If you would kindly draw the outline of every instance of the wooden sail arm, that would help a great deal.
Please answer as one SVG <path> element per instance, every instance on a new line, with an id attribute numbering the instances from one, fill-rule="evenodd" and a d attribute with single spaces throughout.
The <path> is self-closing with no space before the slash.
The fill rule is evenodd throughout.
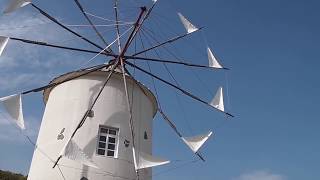
<path id="1" fill-rule="evenodd" d="M 140 25 L 137 30 L 136 33 L 140 31 L 142 27 L 144 22 L 149 18 L 151 13 L 155 6 L 157 1 L 155 1 L 151 7 L 152 8 L 150 8 L 147 10 L 146 7 L 144 7 L 147 11 L 141 22 Z"/>
<path id="2" fill-rule="evenodd" d="M 43 15 L 56 24 L 60 26 L 64 29 L 73 34 L 81 39 L 82 39 L 92 45 L 101 50 L 104 50 L 104 48 L 88 39 L 76 32 L 72 30 L 58 21 L 58 20 L 53 17 L 37 6 L 33 3 L 31 3 L 32 7 L 34 7 L 36 9 Z M 107 52 L 109 51 L 105 50 L 106 53 L 109 53 Z"/>
<path id="3" fill-rule="evenodd" d="M 108 53 L 104 52 L 101 53 L 98 51 L 91 50 L 78 48 L 63 46 L 49 43 L 41 41 L 37 41 L 26 39 L 12 37 L 8 37 L 12 40 L 19 41 L 25 43 L 32 44 L 49 47 L 55 48 L 68 50 L 82 52 L 93 54 L 99 54 L 108 56 L 116 58 L 119 56 L 117 55 L 112 53 Z M 231 70 L 228 68 L 216 68 L 203 65 L 200 65 L 191 63 L 181 62 L 169 60 L 159 59 L 155 58 L 151 58 L 135 56 L 125 56 L 124 54 L 123 58 L 127 60 L 132 60 L 130 59 L 145 61 L 160 62 L 172 64 L 178 64 L 193 67 L 203 68 L 212 69 L 220 69 Z"/>
<path id="4" fill-rule="evenodd" d="M 117 43 L 118 45 L 118 50 L 120 54 L 121 51 L 121 42 L 119 37 L 120 35 L 119 20 L 118 4 L 118 0 L 114 0 L 114 5 L 115 19 L 116 25 L 115 23 L 115 28 L 118 39 Z"/>
<path id="5" fill-rule="evenodd" d="M 163 118 L 169 125 L 179 137 L 179 138 L 183 138 L 182 134 L 179 131 L 175 125 L 163 111 L 161 108 L 158 108 L 158 112 L 160 113 Z M 195 156 L 196 154 L 202 161 L 206 161 L 205 160 L 202 155 L 198 152 L 195 152 Z"/>
<path id="6" fill-rule="evenodd" d="M 153 58 L 142 57 L 132 56 L 126 56 L 124 57 L 128 59 L 128 60 L 132 59 L 137 60 L 148 61 L 157 62 L 173 64 L 185 65 L 186 66 L 202 68 L 213 69 L 220 69 L 231 70 L 228 68 L 219 68 L 211 67 L 203 65 L 195 64 L 191 63 L 181 62 L 176 61 L 168 60 Z"/>
<path id="7" fill-rule="evenodd" d="M 189 35 L 193 33 L 184 33 L 186 34 L 179 35 L 175 37 L 169 39 L 163 42 L 158 44 L 146 49 L 136 53 L 130 56 L 136 56 L 144 53 L 157 48 L 167 44 L 172 43 Z M 204 28 L 202 27 L 200 28 L 198 29 L 200 30 Z"/>
<path id="8" fill-rule="evenodd" d="M 79 1 L 80 0 L 74 0 L 76 4 L 85 18 L 89 23 L 97 35 L 101 40 L 104 44 L 106 46 L 110 46 L 109 45 L 104 38 L 98 30 L 91 20 L 85 12 L 83 7 Z M 113 53 L 112 49 L 109 47 L 107 49 L 108 52 Z"/>
<path id="9" fill-rule="evenodd" d="M 160 81 L 178 90 L 187 96 L 191 98 L 208 106 L 214 109 L 227 115 L 231 117 L 235 117 L 233 115 L 227 112 L 222 111 L 211 105 L 205 101 L 198 97 L 183 89 L 163 79 L 143 69 L 138 66 L 131 63 L 127 61 L 125 63 L 132 67 L 133 67 L 150 76 L 151 76 Z"/>
<path id="10" fill-rule="evenodd" d="M 37 45 L 43 46 L 56 48 L 61 49 L 69 50 L 74 51 L 83 52 L 95 54 L 99 54 L 99 53 L 103 55 L 114 57 L 118 57 L 118 55 L 112 53 L 106 52 L 101 52 L 92 50 L 77 48 L 64 46 L 52 44 L 46 42 L 40 41 L 38 41 L 26 39 L 12 37 L 8 37 L 12 40 L 19 41 L 25 43 Z"/>

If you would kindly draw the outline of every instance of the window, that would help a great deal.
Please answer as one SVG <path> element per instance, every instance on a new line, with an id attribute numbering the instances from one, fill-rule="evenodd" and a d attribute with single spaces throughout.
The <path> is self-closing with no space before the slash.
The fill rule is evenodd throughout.
<path id="1" fill-rule="evenodd" d="M 101 126 L 100 125 L 99 131 L 97 151 L 97 154 L 109 157 L 117 157 L 117 153 L 119 130 L 116 128 Z"/>

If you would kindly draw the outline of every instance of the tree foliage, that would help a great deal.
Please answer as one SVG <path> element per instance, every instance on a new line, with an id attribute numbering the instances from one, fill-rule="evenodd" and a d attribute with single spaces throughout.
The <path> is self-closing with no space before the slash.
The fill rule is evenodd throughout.
<path id="1" fill-rule="evenodd" d="M 28 178 L 20 174 L 14 173 L 8 171 L 4 171 L 0 170 L 0 180 L 25 180 Z"/>

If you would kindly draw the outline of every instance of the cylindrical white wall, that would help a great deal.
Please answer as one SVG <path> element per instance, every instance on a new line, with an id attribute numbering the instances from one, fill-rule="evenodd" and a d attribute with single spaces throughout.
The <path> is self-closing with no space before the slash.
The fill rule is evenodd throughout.
<path id="1" fill-rule="evenodd" d="M 88 118 L 85 123 L 79 130 L 74 138 L 75 141 L 79 146 L 101 169 L 96 169 L 82 165 L 75 161 L 70 160 L 66 158 L 62 158 L 58 164 L 66 180 L 79 180 L 87 178 L 89 180 L 96 180 L 135 179 L 136 175 L 134 168 L 132 153 L 132 143 L 129 124 L 129 113 L 126 102 L 126 98 L 122 76 L 120 73 L 114 73 L 98 100 L 93 109 L 95 115 L 91 118 Z M 52 169 L 53 163 L 50 159 L 55 161 L 64 146 L 84 114 L 96 96 L 100 89 L 109 72 L 99 71 L 61 84 L 49 90 L 46 90 L 44 94 L 46 103 L 46 107 L 38 137 L 37 144 L 38 148 L 35 149 L 28 177 L 28 180 L 64 180 L 58 167 Z M 129 93 L 132 106 L 136 151 L 142 151 L 152 155 L 152 119 L 156 112 L 156 101 L 152 93 L 142 85 L 138 84 L 128 77 L 127 77 Z M 101 156 L 97 154 L 97 144 L 98 140 L 99 126 L 119 128 L 118 149 L 117 158 Z M 146 169 L 139 173 L 140 179 L 151 180 L 151 169 Z M 63 79 L 73 76 L 80 72 L 74 72 L 56 78 L 53 82 L 61 81 Z M 130 140 L 129 148 L 125 146 L 124 140 Z M 63 140 L 59 135 L 64 127 Z"/>

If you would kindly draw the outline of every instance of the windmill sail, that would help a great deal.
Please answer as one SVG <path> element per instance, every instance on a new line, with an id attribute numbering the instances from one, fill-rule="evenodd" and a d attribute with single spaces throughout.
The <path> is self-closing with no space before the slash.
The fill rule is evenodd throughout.
<path id="1" fill-rule="evenodd" d="M 4 14 L 7 14 L 12 12 L 31 3 L 31 0 L 10 0 L 10 3 L 4 11 Z"/>
<path id="2" fill-rule="evenodd" d="M 213 54 L 210 48 L 208 47 L 207 46 L 207 51 L 209 63 L 209 67 L 222 69 L 223 67 L 217 60 Z"/>
<path id="3" fill-rule="evenodd" d="M 202 146 L 208 139 L 212 134 L 211 130 L 210 132 L 204 135 L 202 135 L 191 137 L 182 137 L 182 139 L 189 147 L 194 153 L 198 152 L 198 151 Z"/>
<path id="4" fill-rule="evenodd" d="M 93 162 L 92 161 L 82 150 L 71 138 L 67 143 L 63 150 L 62 149 L 61 155 L 67 158 L 78 162 L 85 165 L 95 168 L 99 169 L 97 165 Z"/>
<path id="5" fill-rule="evenodd" d="M 5 113 L 9 115 L 11 120 L 13 120 L 21 129 L 25 129 L 23 114 L 22 109 L 22 103 L 21 94 L 14 94 L 16 95 L 11 95 L 6 97 L 0 98 L 0 103 L 4 106 L 5 112 Z"/>
<path id="6" fill-rule="evenodd" d="M 225 108 L 224 107 L 223 90 L 222 87 L 220 87 L 217 92 L 215 96 L 211 102 L 210 105 L 224 112 Z"/>
<path id="7" fill-rule="evenodd" d="M 148 154 L 141 152 L 140 151 L 138 156 L 137 158 L 134 154 L 134 162 L 136 170 L 148 168 L 163 165 L 169 163 L 170 163 L 170 161 L 162 159 L 163 158 L 154 157 Z"/>
<path id="8" fill-rule="evenodd" d="M 187 19 L 180 13 L 178 13 L 178 15 L 181 21 L 188 33 L 191 33 L 196 31 L 198 30 L 200 30 L 196 27 Z"/>
<path id="9" fill-rule="evenodd" d="M 9 38 L 7 37 L 0 36 L 0 56 L 1 56 L 9 40 Z"/>

